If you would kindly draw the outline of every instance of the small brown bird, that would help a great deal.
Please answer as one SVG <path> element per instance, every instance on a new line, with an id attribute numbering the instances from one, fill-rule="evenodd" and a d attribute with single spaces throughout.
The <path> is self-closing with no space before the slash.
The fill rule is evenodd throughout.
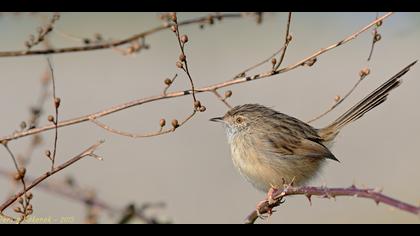
<path id="1" fill-rule="evenodd" d="M 328 148 L 332 146 L 334 139 L 343 127 L 361 117 L 366 113 L 386 100 L 389 92 L 399 86 L 401 82 L 400 78 L 418 61 L 415 61 L 396 74 L 325 128 L 317 129 L 300 120 L 258 104 L 247 104 L 235 107 L 228 111 L 224 116 L 210 119 L 212 121 L 223 122 L 231 149 L 232 161 L 242 175 L 259 190 L 272 193 L 274 189 L 282 187 L 284 183 L 292 183 L 302 185 L 316 175 L 326 159 L 338 161 Z"/>

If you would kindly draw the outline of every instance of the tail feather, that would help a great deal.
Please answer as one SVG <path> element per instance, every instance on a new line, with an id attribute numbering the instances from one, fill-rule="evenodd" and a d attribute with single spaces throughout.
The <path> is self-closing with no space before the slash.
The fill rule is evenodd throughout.
<path id="1" fill-rule="evenodd" d="M 396 88 L 400 85 L 402 81 L 400 79 L 403 75 L 407 73 L 414 64 L 416 64 L 417 60 L 412 63 L 403 69 L 379 87 L 368 95 L 363 99 L 338 118 L 330 125 L 320 130 L 321 137 L 324 137 L 325 140 L 333 139 L 344 126 L 358 119 L 372 109 L 384 102 L 389 94 L 389 92 Z"/>

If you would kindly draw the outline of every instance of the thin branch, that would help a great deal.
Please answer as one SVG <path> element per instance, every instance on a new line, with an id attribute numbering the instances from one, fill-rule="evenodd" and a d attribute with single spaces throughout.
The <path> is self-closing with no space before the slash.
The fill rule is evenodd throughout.
<path id="1" fill-rule="evenodd" d="M 77 202 L 84 204 L 89 204 L 94 207 L 101 209 L 113 214 L 120 214 L 124 213 L 125 209 L 115 206 L 97 197 L 97 196 L 93 198 L 87 194 L 81 191 L 77 191 L 62 183 L 54 184 L 46 182 L 41 182 L 37 187 L 37 189 L 42 190 L 49 193 L 58 195 Z M 134 216 L 149 224 L 157 223 L 157 219 L 145 215 L 145 211 L 149 208 L 143 206 L 158 207 L 163 207 L 163 203 L 150 203 L 153 205 L 147 204 L 143 204 L 138 208 L 134 212 Z M 7 177 L 13 176 L 13 173 L 0 168 L 0 175 Z M 33 182 L 35 179 L 29 176 L 26 177 L 28 182 Z M 10 218 L 9 220 L 14 218 Z"/>
<path id="2" fill-rule="evenodd" d="M 213 90 L 212 92 L 214 93 L 217 98 L 221 101 L 230 109 L 232 109 L 232 106 L 226 101 L 227 97 L 223 97 L 216 91 L 218 90 Z"/>
<path id="3" fill-rule="evenodd" d="M 266 63 L 276 56 L 285 49 L 283 47 L 277 51 L 262 61 L 254 65 L 253 65 L 242 71 L 233 77 L 233 80 L 238 78 L 245 77 L 247 72 L 248 72 Z"/>
<path id="4" fill-rule="evenodd" d="M 307 62 L 326 52 L 338 47 L 354 39 L 359 35 L 366 31 L 378 22 L 383 20 L 393 14 L 388 12 L 387 14 L 370 23 L 366 26 L 342 40 L 326 48 L 320 50 L 300 61 L 296 63 L 275 71 L 271 71 L 250 76 L 243 77 L 230 80 L 205 87 L 195 89 L 195 93 L 207 92 L 211 92 L 216 89 L 222 88 L 268 77 L 289 71 L 303 65 Z M 122 110 L 159 100 L 167 99 L 189 95 L 192 90 L 186 90 L 184 91 L 180 91 L 169 93 L 165 95 L 159 95 L 135 100 L 112 107 L 98 112 L 75 118 L 63 121 L 57 124 L 58 128 L 78 124 L 109 115 Z M 17 132 L 7 136 L 0 138 L 0 142 L 4 141 L 8 141 L 43 132 L 55 128 L 55 125 L 45 125 L 45 126 L 29 130 Z"/>
<path id="5" fill-rule="evenodd" d="M 281 54 L 279 58 L 278 64 L 274 67 L 274 70 L 277 70 L 280 66 L 282 63 L 284 59 L 287 48 L 289 44 L 292 39 L 291 35 L 290 34 L 290 26 L 292 14 L 292 12 L 290 12 L 289 11 L 287 24 L 285 38 L 283 49 Z"/>
<path id="6" fill-rule="evenodd" d="M 176 73 L 172 79 L 168 79 L 170 78 L 164 80 L 165 85 L 166 85 L 163 91 L 163 94 L 166 95 L 167 93 L 167 91 L 174 82 L 177 77 L 177 75 Z"/>
<path id="7" fill-rule="evenodd" d="M 177 62 L 177 66 L 184 70 L 184 71 L 187 75 L 189 79 L 191 87 L 192 95 L 194 103 L 197 101 L 195 94 L 194 83 L 189 70 L 188 65 L 188 61 L 185 54 L 185 45 L 188 41 L 188 37 L 185 35 L 182 36 L 182 40 L 180 35 L 176 13 L 173 13 L 173 15 L 172 19 L 174 23 L 172 30 L 173 30 L 177 38 L 178 44 L 181 51 L 181 54 L 179 58 L 181 60 Z M 185 67 L 181 64 L 184 63 Z"/>
<path id="8" fill-rule="evenodd" d="M 137 34 L 131 36 L 125 39 L 120 40 L 116 40 L 112 42 L 107 42 L 102 44 L 90 45 L 74 47 L 63 48 L 51 49 L 39 50 L 25 51 L 27 50 L 19 51 L 10 51 L 0 52 L 0 57 L 10 57 L 23 56 L 36 55 L 57 54 L 73 52 L 83 52 L 104 49 L 108 49 L 122 45 L 127 44 L 144 37 L 164 30 L 170 27 L 170 25 L 162 25 L 164 26 L 159 26 L 144 32 Z M 208 16 L 203 16 L 205 17 L 201 17 L 189 20 L 186 20 L 178 23 L 178 25 L 185 25 L 205 23 L 208 21 Z M 228 13 L 217 15 L 217 17 L 228 18 L 240 18 L 243 16 L 239 13 Z"/>
<path id="9" fill-rule="evenodd" d="M 12 196 L 0 206 L 0 213 L 4 213 L 2 212 L 11 205 L 20 197 L 25 194 L 25 192 L 30 190 L 50 177 L 55 174 L 59 172 L 87 156 L 90 156 L 95 153 L 93 152 L 105 141 L 101 141 L 91 146 L 84 151 L 80 154 L 72 158 L 66 162 L 56 167 L 52 170 L 45 173 L 39 177 L 34 180 L 27 186 L 26 191 L 22 191 Z"/>
<path id="10" fill-rule="evenodd" d="M 373 54 L 375 44 L 381 39 L 381 35 L 378 33 L 377 29 L 381 26 L 382 22 L 381 21 L 377 23 L 376 26 L 373 31 L 373 35 L 371 47 L 367 61 L 371 61 L 370 60 Z M 378 12 L 376 13 L 376 17 L 375 19 L 379 18 L 378 17 Z"/>
<path id="11" fill-rule="evenodd" d="M 3 142 L 3 145 L 11 157 L 12 160 L 17 173 L 16 172 L 15 178 L 16 180 L 20 180 L 23 189 L 22 192 L 23 193 L 25 197 L 25 201 L 22 201 L 22 211 L 20 212 L 22 215 L 22 219 L 26 217 L 27 215 L 27 209 L 29 201 L 26 200 L 26 194 L 28 189 L 27 188 L 25 180 L 26 170 L 26 168 L 20 168 L 16 159 L 13 153 L 8 146 L 7 142 Z"/>
<path id="12" fill-rule="evenodd" d="M 90 119 L 93 123 L 109 132 L 119 135 L 128 137 L 133 138 L 141 138 L 157 136 L 173 132 L 178 128 L 182 126 L 194 116 L 197 112 L 196 110 L 192 110 L 194 111 L 182 121 L 179 124 L 176 120 L 177 125 L 173 125 L 173 127 L 171 128 L 163 129 L 162 125 L 159 131 L 158 131 L 142 134 L 136 134 L 118 130 L 110 127 L 107 125 L 98 121 L 94 118 Z"/>
<path id="13" fill-rule="evenodd" d="M 51 75 L 52 86 L 53 92 L 53 100 L 55 111 L 55 117 L 52 122 L 54 123 L 54 132 L 55 130 L 54 136 L 53 153 L 51 159 L 51 170 L 55 169 L 54 168 L 56 156 L 57 147 L 58 137 L 58 127 L 57 125 L 59 121 L 58 113 L 58 109 L 60 104 L 60 99 L 56 97 L 56 87 L 54 73 L 53 67 L 52 65 L 49 57 L 47 57 L 47 60 L 49 68 Z"/>
<path id="14" fill-rule="evenodd" d="M 313 118 L 306 122 L 306 123 L 310 123 L 315 121 L 321 118 L 326 115 L 332 111 L 337 107 L 353 93 L 353 92 L 363 80 L 367 75 L 368 74 L 361 74 L 361 75 L 357 81 L 353 86 L 345 95 L 342 99 L 338 96 L 336 97 L 335 102 L 332 106 L 325 111 L 319 115 Z"/>
<path id="15" fill-rule="evenodd" d="M 284 197 L 292 195 L 305 195 L 311 203 L 311 196 L 317 196 L 329 199 L 341 196 L 346 196 L 360 198 L 365 198 L 374 200 L 376 204 L 382 203 L 393 207 L 406 212 L 411 213 L 415 215 L 420 216 L 420 207 L 409 204 L 390 197 L 383 194 L 378 190 L 370 188 L 364 189 L 357 188 L 354 186 L 347 188 L 338 188 L 316 187 L 295 187 L 288 185 L 284 187 L 286 188 L 276 191 L 273 195 L 273 200 L 276 201 L 270 204 L 269 205 L 268 200 L 263 204 L 261 206 L 259 210 L 259 214 L 264 214 L 270 211 L 274 207 L 278 206 L 282 203 L 281 201 Z M 245 223 L 250 224 L 254 223 L 258 217 L 257 211 L 255 210 L 246 218 Z"/>

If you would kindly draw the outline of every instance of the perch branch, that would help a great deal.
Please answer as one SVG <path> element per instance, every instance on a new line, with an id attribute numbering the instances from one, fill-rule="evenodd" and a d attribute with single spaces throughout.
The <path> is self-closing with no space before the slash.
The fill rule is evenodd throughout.
<path id="1" fill-rule="evenodd" d="M 274 203 L 269 204 L 267 200 L 259 209 L 259 214 L 264 214 L 270 211 L 270 209 L 277 206 L 281 204 L 281 201 L 284 197 L 292 195 L 305 195 L 311 203 L 311 196 L 317 196 L 329 199 L 341 196 L 347 196 L 359 198 L 365 198 L 374 200 L 376 204 L 382 203 L 396 208 L 400 210 L 420 216 L 420 207 L 409 204 L 390 197 L 382 194 L 380 190 L 372 189 L 373 188 L 361 189 L 354 186 L 354 185 L 348 188 L 338 188 L 316 187 L 294 187 L 287 184 L 284 188 L 277 191 L 273 194 Z M 246 218 L 245 223 L 250 224 L 254 223 L 258 217 L 257 211 L 255 210 Z"/>

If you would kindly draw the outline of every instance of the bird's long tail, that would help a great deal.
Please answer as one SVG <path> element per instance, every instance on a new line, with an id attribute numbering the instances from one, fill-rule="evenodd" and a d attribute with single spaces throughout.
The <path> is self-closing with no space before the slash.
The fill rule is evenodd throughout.
<path id="1" fill-rule="evenodd" d="M 366 113 L 377 106 L 386 101 L 388 95 L 390 91 L 398 87 L 401 83 L 400 79 L 404 74 L 408 72 L 413 65 L 416 64 L 417 60 L 403 69 L 375 90 L 368 95 L 363 99 L 338 118 L 331 124 L 324 128 L 319 130 L 320 135 L 324 140 L 328 141 L 333 139 L 344 126 L 360 118 Z"/>

